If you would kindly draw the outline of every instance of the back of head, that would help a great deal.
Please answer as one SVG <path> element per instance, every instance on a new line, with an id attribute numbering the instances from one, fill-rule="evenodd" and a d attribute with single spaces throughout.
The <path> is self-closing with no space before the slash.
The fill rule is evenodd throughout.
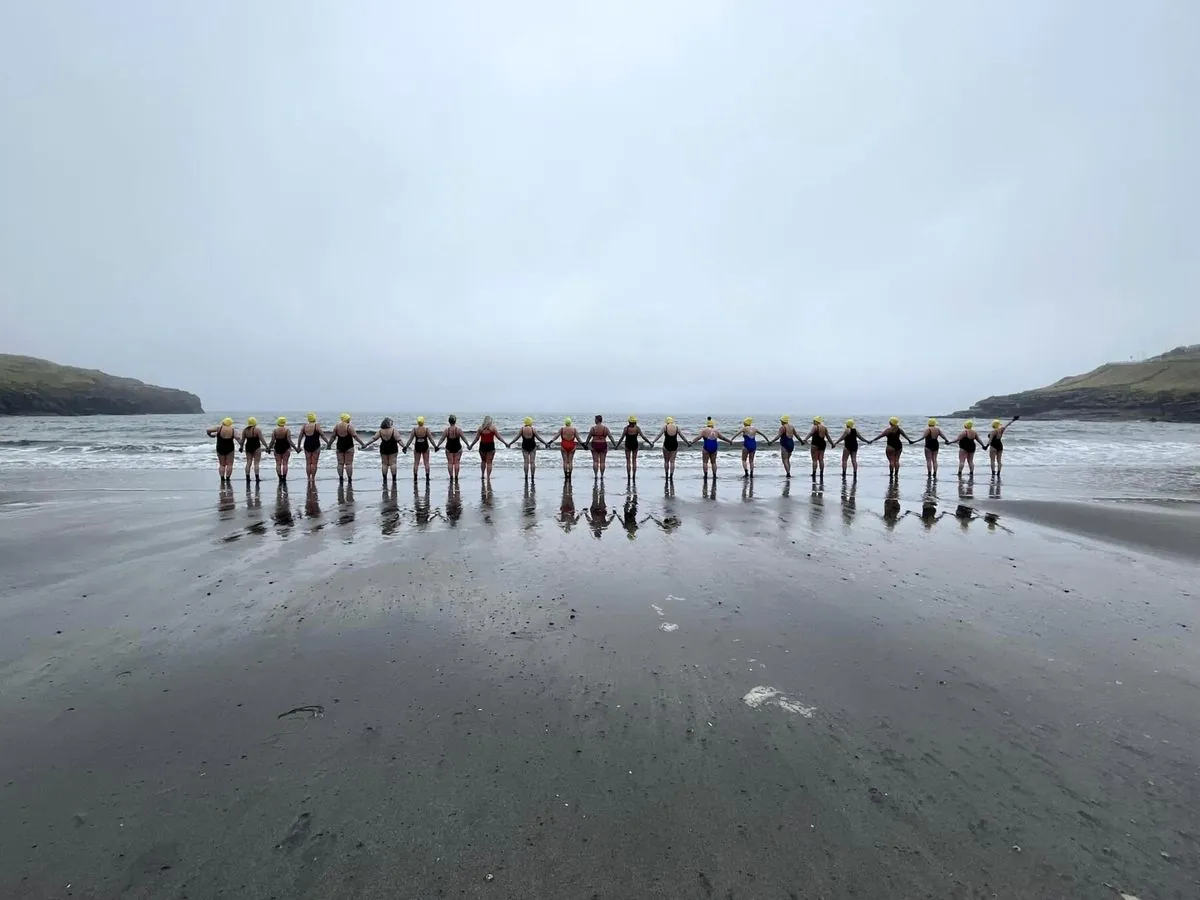
<path id="1" fill-rule="evenodd" d="M 451 414 L 448 418 L 448 424 L 452 425 L 456 424 L 457 419 L 455 414 Z"/>
<path id="2" fill-rule="evenodd" d="M 600 424 L 603 420 L 603 419 L 602 415 L 598 414 L 595 417 L 595 422 L 596 424 Z"/>
<path id="3" fill-rule="evenodd" d="M 493 421 L 492 417 L 489 415 L 485 415 L 481 427 L 483 429 L 487 429 L 492 427 Z"/>
<path id="4" fill-rule="evenodd" d="M 380 427 L 382 429 L 388 429 L 392 428 L 393 423 L 391 417 L 385 417 L 382 421 Z"/>

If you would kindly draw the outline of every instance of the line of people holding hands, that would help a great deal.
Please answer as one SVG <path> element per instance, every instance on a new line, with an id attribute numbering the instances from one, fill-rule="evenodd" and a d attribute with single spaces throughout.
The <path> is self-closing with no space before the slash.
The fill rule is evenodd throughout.
<path id="1" fill-rule="evenodd" d="M 959 476 L 966 465 L 973 476 L 976 446 L 988 449 L 993 475 L 1000 475 L 1004 433 L 1017 417 L 1005 425 L 996 419 L 986 441 L 976 432 L 970 419 L 952 442 L 931 417 L 919 439 L 909 438 L 895 416 L 875 438 L 866 439 L 858 432 L 853 419 L 846 420 L 843 432 L 835 440 L 820 416 L 814 416 L 809 431 L 803 436 L 784 414 L 773 436 L 765 433 L 748 416 L 730 436 L 722 433 L 710 416 L 694 437 L 688 436 L 669 415 L 654 438 L 648 437 L 633 414 L 617 434 L 596 414 L 594 423 L 584 434 L 568 416 L 550 438 L 541 435 L 528 416 L 511 439 L 506 439 L 488 415 L 470 436 L 450 414 L 445 427 L 435 433 L 420 415 L 407 434 L 402 434 L 387 417 L 373 436 L 364 442 L 345 412 L 329 432 L 322 429 L 314 413 L 309 413 L 294 440 L 286 419 L 280 416 L 270 436 L 264 435 L 253 416 L 239 432 L 229 417 L 206 432 L 217 439 L 218 464 L 223 483 L 231 478 L 235 445 L 246 454 L 246 479 L 259 479 L 259 463 L 265 449 L 274 455 L 278 479 L 286 480 L 291 452 L 305 453 L 308 478 L 315 480 L 320 451 L 336 445 L 338 478 L 352 480 L 355 447 L 365 450 L 378 442 L 384 485 L 390 476 L 395 485 L 398 454 L 413 451 L 413 478 L 418 478 L 422 464 L 429 479 L 431 452 L 445 451 L 450 480 L 458 481 L 463 452 L 479 447 L 481 478 L 490 479 L 497 443 L 510 448 L 519 441 L 526 478 L 534 477 L 538 444 L 549 450 L 558 444 L 565 478 L 572 476 L 575 451 L 582 449 L 591 453 L 594 476 L 603 477 L 609 449 L 624 449 L 627 476 L 636 476 L 638 451 L 644 446 L 650 450 L 662 442 L 664 478 L 673 479 L 677 451 L 682 446 L 702 445 L 703 478 L 716 477 L 719 445 L 741 443 L 744 477 L 753 477 L 758 444 L 779 445 L 786 477 L 791 477 L 791 456 L 797 444 L 810 447 L 813 480 L 824 475 L 826 449 L 842 446 L 842 476 L 851 468 L 857 477 L 859 446 L 885 439 L 890 478 L 898 477 L 903 441 L 924 443 L 928 476 L 936 478 L 938 447 L 954 443 L 959 446 Z"/>

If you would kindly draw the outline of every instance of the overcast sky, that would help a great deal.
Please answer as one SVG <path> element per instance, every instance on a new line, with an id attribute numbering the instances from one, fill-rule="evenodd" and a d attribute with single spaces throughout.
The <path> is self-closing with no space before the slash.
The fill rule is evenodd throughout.
<path id="1" fill-rule="evenodd" d="M 1100 364 L 1200 340 L 1200 51 L 1200 2 L 1172 2 L 798 2 L 320 2 L 6 2 L 0 2 L 0 348 L 196 391 L 209 408 L 313 408 L 950 410 L 989 394 L 1037 386 Z"/>

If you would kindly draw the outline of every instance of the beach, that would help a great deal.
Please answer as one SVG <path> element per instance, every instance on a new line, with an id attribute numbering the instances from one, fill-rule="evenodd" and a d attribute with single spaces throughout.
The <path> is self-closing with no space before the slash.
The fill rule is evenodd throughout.
<path id="1" fill-rule="evenodd" d="M 0 607 L 0 896 L 9 897 L 1029 897 L 1193 898 L 1200 888 L 1195 748 L 1200 732 L 1194 554 L 1042 526 L 1016 513 L 961 519 L 953 487 L 938 519 L 923 517 L 924 477 L 909 470 L 897 496 L 877 477 L 814 489 L 808 479 L 722 477 L 715 490 L 688 476 L 671 490 L 649 469 L 639 477 L 634 516 L 624 474 L 609 472 L 601 501 L 589 472 L 576 472 L 572 489 L 548 466 L 529 491 L 515 472 L 498 473 L 489 492 L 472 471 L 456 493 L 443 475 L 381 491 L 371 470 L 351 492 L 324 476 L 312 494 L 298 477 L 284 494 L 273 483 L 223 490 L 209 471 L 106 475 L 68 486 L 30 476 L 0 492 L 5 600 Z"/>

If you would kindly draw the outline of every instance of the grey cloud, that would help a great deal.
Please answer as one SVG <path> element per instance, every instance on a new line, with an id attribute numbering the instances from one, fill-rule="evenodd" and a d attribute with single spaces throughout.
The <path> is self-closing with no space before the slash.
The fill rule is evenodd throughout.
<path id="1" fill-rule="evenodd" d="M 944 410 L 992 393 L 1034 386 L 1097 364 L 1200 339 L 1196 234 L 1199 66 L 1192 45 L 1200 10 L 1192 3 L 878 3 L 836 6 L 787 3 L 542 4 L 8 4 L 0 9 L 0 287 L 4 348 L 192 389 L 211 406 L 587 408 Z"/>

